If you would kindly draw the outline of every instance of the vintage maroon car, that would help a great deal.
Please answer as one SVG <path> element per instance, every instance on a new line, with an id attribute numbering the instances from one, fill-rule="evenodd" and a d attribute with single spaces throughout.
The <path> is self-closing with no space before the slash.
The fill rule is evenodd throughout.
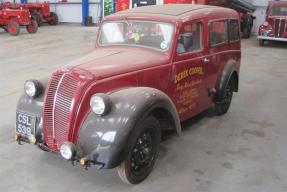
<path id="1" fill-rule="evenodd" d="M 161 137 L 161 132 L 167 130 L 175 130 L 179 135 L 181 131 L 181 122 L 196 115 L 214 105 L 218 116 L 228 112 L 233 93 L 238 91 L 238 83 L 241 53 L 239 30 L 239 16 L 236 11 L 230 9 L 203 5 L 159 5 L 157 6 L 143 7 L 125 11 L 106 17 L 100 26 L 96 43 L 96 49 L 88 55 L 54 72 L 48 80 L 28 80 L 25 84 L 25 90 L 17 106 L 15 139 L 20 143 L 25 142 L 34 144 L 44 150 L 58 153 L 65 159 L 74 163 L 78 162 L 85 168 L 92 166 L 99 168 L 113 168 L 117 167 L 119 175 L 124 182 L 134 184 L 141 182 L 149 175 L 158 156 Z"/>
<path id="2" fill-rule="evenodd" d="M 287 42 L 287 1 L 270 1 L 267 8 L 266 13 L 266 21 L 259 28 L 258 37 L 260 46 L 264 46 L 264 42 L 267 41 L 278 41 Z"/>

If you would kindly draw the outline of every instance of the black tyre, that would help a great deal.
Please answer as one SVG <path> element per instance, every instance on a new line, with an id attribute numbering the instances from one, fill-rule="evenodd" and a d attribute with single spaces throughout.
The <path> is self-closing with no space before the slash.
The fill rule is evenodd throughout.
<path id="1" fill-rule="evenodd" d="M 160 125 L 157 119 L 151 116 L 146 118 L 135 127 L 135 131 L 133 136 L 134 140 L 131 144 L 131 149 L 128 154 L 126 158 L 117 168 L 118 174 L 122 181 L 128 184 L 137 184 L 144 180 L 151 172 L 158 156 L 160 140 L 161 136 Z"/>
<path id="2" fill-rule="evenodd" d="M 218 115 L 222 115 L 228 112 L 232 99 L 234 90 L 233 87 L 233 83 L 231 78 L 227 84 L 223 92 L 223 95 L 221 99 L 217 102 L 215 106 L 216 114 Z"/>
<path id="3" fill-rule="evenodd" d="M 9 22 L 7 28 L 10 35 L 15 36 L 19 35 L 20 31 L 20 27 L 18 23 L 14 21 L 10 21 L 12 22 Z"/>
<path id="4" fill-rule="evenodd" d="M 42 15 L 39 13 L 36 12 L 32 14 L 32 18 L 37 22 L 39 28 L 40 27 L 43 25 L 43 20 L 44 20 Z"/>
<path id="5" fill-rule="evenodd" d="M 259 46 L 264 46 L 265 41 L 263 39 L 259 39 Z"/>
<path id="6" fill-rule="evenodd" d="M 31 20 L 30 24 L 26 26 L 27 32 L 30 33 L 36 33 L 38 29 L 38 25 L 36 21 L 35 20 Z"/>
<path id="7" fill-rule="evenodd" d="M 52 12 L 50 12 L 50 16 L 48 20 L 47 21 L 48 24 L 51 25 L 58 25 L 59 21 L 58 20 L 58 15 L 56 13 Z"/>

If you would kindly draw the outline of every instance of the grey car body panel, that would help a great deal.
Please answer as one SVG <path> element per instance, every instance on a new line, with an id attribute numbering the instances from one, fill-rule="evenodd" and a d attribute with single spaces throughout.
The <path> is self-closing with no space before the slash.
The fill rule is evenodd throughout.
<path id="1" fill-rule="evenodd" d="M 47 84 L 48 80 L 47 79 L 44 79 L 40 80 L 36 80 L 39 81 L 41 83 L 43 90 L 42 94 L 35 98 L 32 98 L 26 95 L 23 89 L 23 93 L 18 101 L 16 110 L 18 111 L 16 112 L 24 112 L 31 115 L 36 117 L 36 129 L 35 131 L 37 135 L 40 135 L 42 131 L 41 128 L 41 119 L 43 107 L 44 99 L 44 95 L 45 88 Z"/>
<path id="2" fill-rule="evenodd" d="M 156 89 L 144 87 L 137 87 L 135 88 L 130 88 L 121 90 L 110 94 L 110 97 L 112 101 L 112 108 L 109 114 L 102 116 L 97 115 L 91 111 L 89 112 L 82 125 L 78 136 L 77 145 L 77 152 L 80 152 L 80 156 L 86 156 L 96 162 L 101 162 L 104 166 L 103 168 L 115 168 L 126 156 L 131 147 L 130 144 L 132 140 L 133 130 L 138 122 L 149 114 L 155 109 L 161 108 L 169 111 L 174 123 L 174 127 L 178 133 L 181 133 L 181 126 L 177 111 L 174 105 L 167 95 Z"/>

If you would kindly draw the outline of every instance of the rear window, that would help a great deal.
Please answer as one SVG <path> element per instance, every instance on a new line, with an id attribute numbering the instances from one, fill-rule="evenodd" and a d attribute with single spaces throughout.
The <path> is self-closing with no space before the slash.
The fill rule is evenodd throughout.
<path id="1" fill-rule="evenodd" d="M 239 40 L 239 25 L 238 20 L 230 20 L 229 29 L 229 39 L 232 43 L 232 41 L 236 41 Z"/>
<path id="2" fill-rule="evenodd" d="M 217 21 L 211 22 L 209 26 L 210 42 L 211 46 L 216 46 L 224 43 L 227 42 L 228 38 L 228 27 L 227 29 L 228 24 L 226 20 L 222 21 Z"/>

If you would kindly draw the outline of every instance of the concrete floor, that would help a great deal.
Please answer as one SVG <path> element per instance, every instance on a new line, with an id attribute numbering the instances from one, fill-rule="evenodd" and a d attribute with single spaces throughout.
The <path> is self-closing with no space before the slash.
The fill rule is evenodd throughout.
<path id="1" fill-rule="evenodd" d="M 242 44 L 243 52 L 242 65 L 240 77 L 240 93 L 235 95 L 229 114 L 221 117 L 211 117 L 203 116 L 194 120 L 184 123 L 183 136 L 170 135 L 161 145 L 160 156 L 153 172 L 143 183 L 135 186 L 128 186 L 122 183 L 118 177 L 115 170 L 92 170 L 86 171 L 78 167 L 74 167 L 56 155 L 40 151 L 36 147 L 29 145 L 18 146 L 12 139 L 14 128 L 16 102 L 23 89 L 23 84 L 26 79 L 37 78 L 48 75 L 54 70 L 72 60 L 87 53 L 93 49 L 96 33 L 96 28 L 83 28 L 78 26 L 64 25 L 52 27 L 46 26 L 40 28 L 37 34 L 31 35 L 22 30 L 21 35 L 14 37 L 0 31 L 0 149 L 0 191 L 10 192 L 16 192 L 28 191 L 33 192 L 68 191 L 125 191 L 138 192 L 149 191 L 230 192 L 273 192 L 287 191 L 287 101 L 287 46 L 283 44 L 273 44 L 265 48 L 258 47 L 258 43 L 255 37 L 249 40 L 243 40 Z"/>

